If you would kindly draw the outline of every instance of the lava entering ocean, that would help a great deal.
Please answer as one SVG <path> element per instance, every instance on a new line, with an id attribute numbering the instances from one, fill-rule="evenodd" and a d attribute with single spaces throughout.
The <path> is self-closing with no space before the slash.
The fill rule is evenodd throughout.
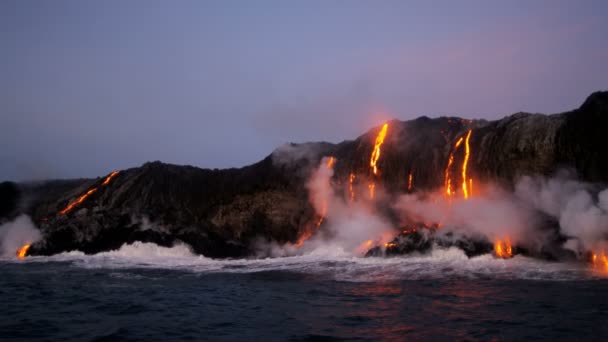
<path id="1" fill-rule="evenodd" d="M 496 257 L 505 259 L 513 257 L 513 252 L 511 243 L 509 239 L 506 239 L 502 240 L 496 240 L 494 243 L 494 253 Z"/>
<path id="2" fill-rule="evenodd" d="M 30 249 L 31 245 L 29 242 L 18 249 L 16 253 L 17 258 L 22 259 L 26 257 L 27 255 L 28 250 Z"/>

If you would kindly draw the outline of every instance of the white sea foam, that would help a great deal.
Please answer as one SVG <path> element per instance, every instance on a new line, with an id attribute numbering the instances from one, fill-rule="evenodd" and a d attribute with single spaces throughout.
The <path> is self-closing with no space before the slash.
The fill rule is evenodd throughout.
<path id="1" fill-rule="evenodd" d="M 378 281 L 432 279 L 440 279 L 450 277 L 464 277 L 474 279 L 492 278 L 498 279 L 571 280 L 606 277 L 605 272 L 597 272 L 582 263 L 564 263 L 550 262 L 519 256 L 507 260 L 497 259 L 488 254 L 468 259 L 463 252 L 456 248 L 443 249 L 435 247 L 430 253 L 388 258 L 365 258 L 351 255 L 339 249 L 326 246 L 313 250 L 302 255 L 259 259 L 212 259 L 193 254 L 187 245 L 179 244 L 171 248 L 161 247 L 151 243 L 136 242 L 130 245 L 124 245 L 119 250 L 88 255 L 78 252 L 69 252 L 47 257 L 29 257 L 19 262 L 68 262 L 77 267 L 103 269 L 153 268 L 178 270 L 197 273 L 247 273 L 269 271 L 286 271 L 316 275 L 341 281 Z"/>

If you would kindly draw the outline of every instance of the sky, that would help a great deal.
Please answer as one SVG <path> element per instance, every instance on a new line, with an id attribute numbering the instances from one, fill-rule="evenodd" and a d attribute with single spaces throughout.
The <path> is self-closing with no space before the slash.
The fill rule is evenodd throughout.
<path id="1" fill-rule="evenodd" d="M 1 0 L 0 11 L 0 181 L 102 176 L 114 170 L 134 167 L 153 160 L 211 168 L 239 167 L 259 161 L 285 142 L 327 141 L 336 142 L 353 138 L 388 119 L 410 120 L 422 115 L 496 119 L 519 111 L 553 113 L 576 109 L 592 91 L 608 89 L 608 1 L 498 1 L 312 1 L 233 1 L 77 0 L 67 1 Z"/>

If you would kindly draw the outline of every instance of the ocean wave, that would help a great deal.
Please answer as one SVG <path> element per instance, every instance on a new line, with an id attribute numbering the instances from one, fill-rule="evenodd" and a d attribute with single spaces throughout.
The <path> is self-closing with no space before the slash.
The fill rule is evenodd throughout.
<path id="1" fill-rule="evenodd" d="M 288 271 L 315 275 L 341 281 L 353 281 L 357 282 L 374 281 L 438 279 L 453 277 L 462 277 L 474 279 L 494 278 L 506 279 L 559 280 L 570 280 L 600 278 L 607 278 L 606 272 L 599 272 L 582 263 L 551 262 L 519 256 L 509 259 L 496 259 L 490 254 L 469 258 L 458 248 L 434 248 L 429 254 L 413 254 L 408 256 L 384 258 L 374 257 L 368 258 L 353 256 L 334 246 L 324 246 L 300 255 L 270 258 L 246 259 L 212 259 L 193 254 L 188 245 L 178 244 L 172 247 L 162 247 L 152 243 L 136 242 L 128 245 L 124 245 L 118 250 L 89 255 L 76 251 L 63 253 L 47 257 L 37 256 L 29 257 L 18 262 L 68 262 L 77 267 L 111 269 L 147 268 L 171 269 L 199 273 L 246 273 L 276 271 Z"/>

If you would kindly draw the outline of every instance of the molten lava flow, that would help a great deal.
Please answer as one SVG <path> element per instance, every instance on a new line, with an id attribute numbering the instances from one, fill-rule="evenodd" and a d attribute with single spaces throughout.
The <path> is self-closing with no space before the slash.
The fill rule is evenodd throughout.
<path id="1" fill-rule="evenodd" d="M 102 184 L 102 186 L 105 186 L 109 184 L 112 179 L 113 178 L 121 172 L 119 171 L 114 171 L 108 176 L 106 178 Z"/>
<path id="2" fill-rule="evenodd" d="M 473 179 L 471 179 L 473 178 L 469 179 L 469 188 L 470 196 L 473 196 Z"/>
<path id="3" fill-rule="evenodd" d="M 32 246 L 28 243 L 18 249 L 16 253 L 17 257 L 20 259 L 26 258 L 28 250 Z"/>
<path id="4" fill-rule="evenodd" d="M 494 243 L 494 253 L 496 257 L 505 259 L 507 258 L 511 258 L 513 255 L 512 250 L 512 246 L 509 239 L 504 239 L 506 240 L 496 240 Z"/>
<path id="5" fill-rule="evenodd" d="M 68 213 L 70 211 L 77 205 L 83 202 L 84 200 L 97 191 L 97 188 L 92 188 L 84 194 L 80 196 L 77 200 L 72 202 L 73 203 L 68 204 L 68 206 L 59 212 L 60 215 L 64 215 Z"/>
<path id="6" fill-rule="evenodd" d="M 473 130 L 469 130 L 466 137 L 465 144 L 465 155 L 462 168 L 462 183 L 463 195 L 466 200 L 469 196 L 469 194 L 467 184 L 467 167 L 470 154 L 470 149 L 469 142 L 472 131 Z"/>
<path id="7" fill-rule="evenodd" d="M 375 193 L 375 183 L 373 182 L 371 182 L 368 186 L 369 189 L 370 199 L 374 199 Z"/>
<path id="8" fill-rule="evenodd" d="M 355 194 L 353 186 L 353 183 L 356 177 L 355 174 L 351 173 L 350 172 L 349 179 L 349 184 L 350 200 L 351 202 L 355 200 Z"/>
<path id="9" fill-rule="evenodd" d="M 383 143 L 386 136 L 387 131 L 388 127 L 388 123 L 385 123 L 376 138 L 375 143 L 374 149 L 372 152 L 370 162 L 370 166 L 373 170 L 373 174 L 376 175 L 378 174 L 377 164 L 378 158 L 379 160 L 381 150 L 381 146 Z"/>
<path id="10" fill-rule="evenodd" d="M 298 247 L 301 247 L 305 241 L 309 239 L 319 228 L 324 221 L 327 213 L 328 201 L 327 195 L 323 195 L 322 199 L 322 203 L 320 205 L 321 209 L 315 208 L 317 210 L 316 215 L 318 218 L 314 224 L 308 223 L 299 238 L 295 245 Z M 336 161 L 336 159 L 331 155 L 325 162 L 320 164 L 319 168 L 324 166 L 328 169 L 332 169 Z M 326 187 L 330 189 L 329 179 L 327 179 Z"/>
<path id="11" fill-rule="evenodd" d="M 319 227 L 323 222 L 325 218 L 327 211 L 327 199 L 323 199 L 322 209 L 320 214 L 318 215 L 320 216 L 317 222 L 316 227 Z M 327 161 L 325 166 L 329 169 L 333 168 L 333 166 L 335 162 L 335 158 L 331 155 Z"/>
<path id="12" fill-rule="evenodd" d="M 608 272 L 608 256 L 604 250 L 600 251 L 602 252 L 593 252 L 592 257 L 592 263 L 594 267 L 601 267 L 604 271 Z"/>
<path id="13" fill-rule="evenodd" d="M 455 193 L 452 191 L 451 182 L 452 184 L 450 173 L 450 169 L 453 163 L 454 158 L 454 154 L 457 150 L 463 141 L 463 137 L 462 137 L 457 140 L 457 141 L 454 147 L 449 156 L 448 163 L 445 173 L 445 179 L 446 195 L 451 196 Z"/>
<path id="14" fill-rule="evenodd" d="M 411 171 L 410 171 L 408 179 L 408 191 L 411 191 L 413 184 L 413 176 Z"/>
<path id="15" fill-rule="evenodd" d="M 66 214 L 70 211 L 76 206 L 80 204 L 86 200 L 87 198 L 98 190 L 98 186 L 89 190 L 84 194 L 82 195 L 76 200 L 70 203 L 62 210 L 57 214 L 64 215 Z M 114 171 L 109 175 L 105 178 L 101 185 L 102 186 L 107 186 L 114 177 L 118 175 L 121 171 Z"/>

